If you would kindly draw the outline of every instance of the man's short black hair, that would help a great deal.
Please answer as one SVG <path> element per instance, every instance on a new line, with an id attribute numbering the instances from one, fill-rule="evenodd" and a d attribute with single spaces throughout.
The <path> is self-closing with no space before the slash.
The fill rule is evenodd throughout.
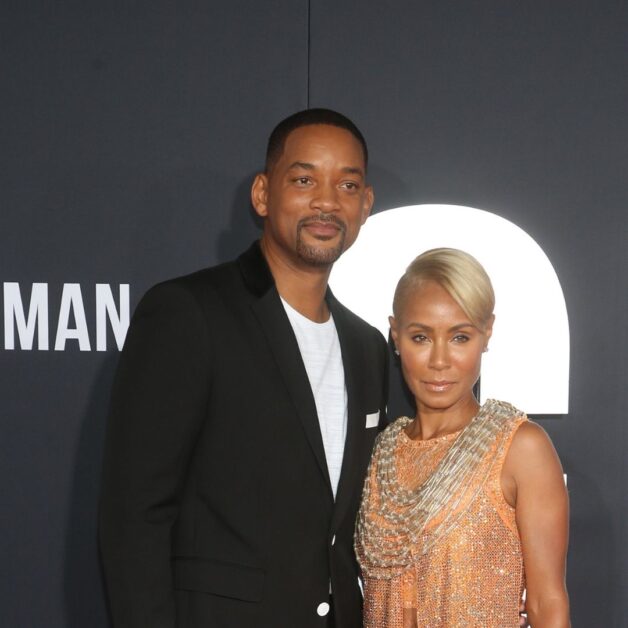
<path id="1" fill-rule="evenodd" d="M 265 169 L 267 173 L 281 156 L 283 152 L 286 140 L 291 132 L 303 126 L 316 125 L 329 125 L 345 129 L 351 133 L 358 141 L 362 147 L 365 170 L 368 164 L 368 150 L 366 142 L 362 134 L 355 124 L 345 116 L 333 110 L 322 108 L 313 108 L 300 111 L 284 119 L 275 127 L 270 136 L 267 147 Z"/>

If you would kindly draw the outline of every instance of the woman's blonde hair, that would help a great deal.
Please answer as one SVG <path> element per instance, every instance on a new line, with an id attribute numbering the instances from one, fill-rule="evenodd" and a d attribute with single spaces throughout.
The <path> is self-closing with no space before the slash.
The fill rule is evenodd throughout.
<path id="1" fill-rule="evenodd" d="M 448 292 L 469 318 L 472 324 L 483 332 L 489 323 L 494 310 L 495 298 L 491 281 L 481 264 L 471 255 L 461 250 L 450 248 L 434 248 L 423 253 L 413 260 L 397 284 L 393 301 L 393 314 L 398 318 L 410 293 L 418 288 L 422 282 L 430 280 L 435 282 Z"/>

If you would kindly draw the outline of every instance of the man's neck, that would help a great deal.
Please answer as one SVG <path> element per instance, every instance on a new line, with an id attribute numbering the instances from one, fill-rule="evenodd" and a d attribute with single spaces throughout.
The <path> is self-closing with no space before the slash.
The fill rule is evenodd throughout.
<path id="1" fill-rule="evenodd" d="M 317 266 L 295 263 L 268 247 L 262 237 L 261 246 L 262 252 L 268 264 L 274 279 L 278 293 L 289 305 L 304 316 L 315 322 L 326 322 L 329 317 L 329 311 L 325 298 L 331 266 Z"/>

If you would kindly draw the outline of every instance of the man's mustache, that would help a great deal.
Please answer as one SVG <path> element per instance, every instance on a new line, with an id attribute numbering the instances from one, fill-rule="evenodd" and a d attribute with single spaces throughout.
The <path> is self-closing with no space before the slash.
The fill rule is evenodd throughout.
<path id="1" fill-rule="evenodd" d="M 346 224 L 335 215 L 333 214 L 320 213 L 320 214 L 301 219 L 298 223 L 297 227 L 300 229 L 310 224 L 319 223 L 332 223 L 339 228 L 342 233 L 346 233 Z"/>

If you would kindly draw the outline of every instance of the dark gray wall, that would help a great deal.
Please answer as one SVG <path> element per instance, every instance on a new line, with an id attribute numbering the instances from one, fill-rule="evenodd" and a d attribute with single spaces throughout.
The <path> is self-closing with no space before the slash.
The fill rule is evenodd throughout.
<path id="1" fill-rule="evenodd" d="M 1 550 L 0 625 L 4 627 L 97 628 L 108 626 L 98 561 L 95 522 L 103 428 L 117 350 L 80 352 L 72 340 L 61 353 L 52 350 L 63 283 L 81 283 L 93 350 L 95 283 L 130 283 L 132 307 L 147 287 L 158 280 L 233 257 L 258 233 L 248 207 L 248 185 L 262 158 L 267 134 L 278 119 L 308 105 L 334 107 L 354 118 L 369 139 L 377 209 L 428 202 L 461 204 L 493 211 L 520 225 L 542 246 L 554 264 L 565 292 L 571 325 L 571 409 L 568 417 L 540 418 L 556 444 L 569 477 L 573 513 L 569 579 L 575 626 L 625 627 L 628 614 L 628 502 L 625 498 L 628 400 L 624 386 L 628 372 L 628 240 L 628 141 L 626 47 L 628 9 L 624 3 L 586 1 L 547 3 L 486 0 L 466 3 L 278 0 L 257 4 L 241 1 L 178 4 L 159 0 L 127 3 L 3 3 L 0 9 L 0 282 L 19 282 L 26 306 L 32 282 L 49 283 L 51 351 L 0 350 L 0 440 Z M 405 406 L 396 384 L 391 404 L 393 414 Z M 534 343 L 535 329 L 522 330 Z"/>
<path id="2" fill-rule="evenodd" d="M 570 411 L 568 417 L 540 420 L 555 442 L 569 478 L 571 501 L 571 546 L 568 575 L 575 627 L 628 626 L 628 501 L 625 497 L 628 400 L 624 387 L 628 373 L 628 115 L 627 4 L 603 2 L 543 3 L 488 1 L 460 3 L 399 1 L 391 11 L 378 3 L 345 2 L 336 10 L 337 3 L 327 0 L 316 5 L 312 21 L 312 105 L 329 104 L 354 114 L 368 137 L 373 155 L 373 179 L 380 208 L 436 202 L 466 205 L 492 211 L 520 225 L 540 244 L 556 268 L 565 294 L 571 329 Z M 535 329 L 520 330 L 534 343 Z M 537 309 L 544 304 L 531 302 L 523 306 Z M 353 36 L 346 38 L 347 24 L 351 24 Z"/>

